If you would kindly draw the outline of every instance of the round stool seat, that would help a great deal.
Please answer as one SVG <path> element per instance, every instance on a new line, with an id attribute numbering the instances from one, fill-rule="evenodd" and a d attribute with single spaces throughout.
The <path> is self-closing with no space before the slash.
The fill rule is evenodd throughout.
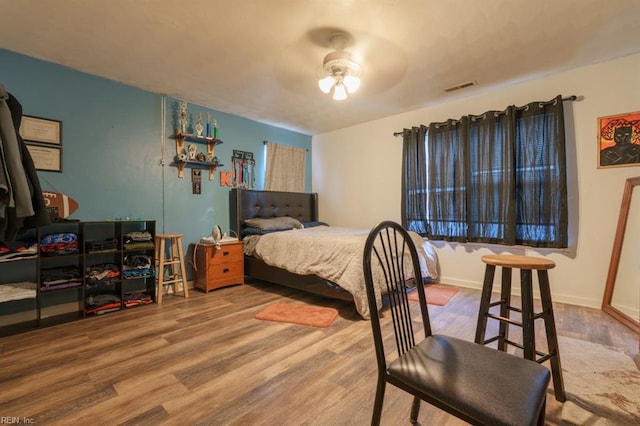
<path id="1" fill-rule="evenodd" d="M 510 268 L 537 270 L 547 270 L 555 267 L 555 262 L 549 259 L 536 257 L 517 255 L 485 255 L 480 259 L 485 263 L 491 265 Z"/>
<path id="2" fill-rule="evenodd" d="M 171 233 L 169 234 L 156 234 L 155 238 L 158 239 L 179 238 L 182 238 L 184 234 L 180 233 Z"/>

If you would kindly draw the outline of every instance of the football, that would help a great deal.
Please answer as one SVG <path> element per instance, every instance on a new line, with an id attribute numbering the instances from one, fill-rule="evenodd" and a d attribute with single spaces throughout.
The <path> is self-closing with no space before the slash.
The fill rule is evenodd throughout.
<path id="1" fill-rule="evenodd" d="M 50 213 L 50 217 L 55 217 L 66 218 L 77 210 L 79 206 L 75 200 L 64 194 L 56 192 L 43 192 L 43 194 L 45 205 Z"/>

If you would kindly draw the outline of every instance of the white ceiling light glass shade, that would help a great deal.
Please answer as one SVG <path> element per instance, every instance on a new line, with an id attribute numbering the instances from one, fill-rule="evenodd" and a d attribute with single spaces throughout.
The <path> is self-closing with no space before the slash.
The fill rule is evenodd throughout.
<path id="1" fill-rule="evenodd" d="M 341 82 L 337 83 L 334 87 L 334 91 L 333 98 L 335 100 L 343 100 L 347 98 L 347 93 L 345 89 L 345 85 Z"/>
<path id="2" fill-rule="evenodd" d="M 318 83 L 319 87 L 323 93 L 328 94 L 331 90 L 335 83 L 335 78 L 331 75 L 329 75 L 319 80 Z"/>
<path id="3" fill-rule="evenodd" d="M 325 56 L 323 63 L 323 73 L 318 83 L 321 90 L 325 93 L 329 94 L 333 89 L 333 100 L 343 100 L 347 98 L 347 93 L 351 94 L 357 91 L 360 86 L 361 65 L 354 61 L 351 54 L 343 50 L 337 50 Z"/>
<path id="4" fill-rule="evenodd" d="M 344 84 L 349 93 L 353 93 L 357 91 L 360 86 L 360 78 L 355 76 L 350 75 L 346 75 L 343 79 Z"/>

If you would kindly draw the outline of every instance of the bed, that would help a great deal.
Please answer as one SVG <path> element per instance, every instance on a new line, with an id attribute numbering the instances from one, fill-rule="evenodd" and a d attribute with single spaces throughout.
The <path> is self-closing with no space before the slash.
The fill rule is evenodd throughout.
<path id="1" fill-rule="evenodd" d="M 230 214 L 231 230 L 245 242 L 245 276 L 297 289 L 327 297 L 353 302 L 362 318 L 369 318 L 362 268 L 362 254 L 369 229 L 344 228 L 329 226 L 318 220 L 318 195 L 314 193 L 301 193 L 231 189 L 230 194 Z M 419 248 L 425 281 L 437 281 L 437 265 L 436 256 L 430 244 L 414 233 L 414 240 Z M 256 222 L 261 224 L 270 222 L 302 224 L 302 229 L 295 225 L 265 231 L 263 227 L 256 231 Z M 321 247 L 328 247 L 329 251 L 322 251 Z"/>

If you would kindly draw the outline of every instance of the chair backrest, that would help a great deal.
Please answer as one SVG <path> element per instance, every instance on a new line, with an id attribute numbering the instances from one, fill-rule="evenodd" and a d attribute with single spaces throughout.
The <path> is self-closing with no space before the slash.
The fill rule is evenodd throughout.
<path id="1" fill-rule="evenodd" d="M 383 306 L 378 306 L 379 294 L 383 295 L 384 307 L 382 311 L 387 313 L 387 304 L 391 319 L 398 356 L 403 354 L 415 345 L 414 327 L 411 315 L 411 305 L 407 293 L 414 285 L 419 296 L 419 301 L 424 330 L 426 338 L 431 335 L 431 329 L 422 276 L 419 260 L 415 245 L 411 237 L 402 226 L 392 221 L 383 221 L 371 230 L 365 244 L 363 260 L 363 267 L 369 308 L 378 364 L 380 371 L 386 370 L 387 361 L 385 353 L 383 330 L 380 323 L 380 310 Z"/>

